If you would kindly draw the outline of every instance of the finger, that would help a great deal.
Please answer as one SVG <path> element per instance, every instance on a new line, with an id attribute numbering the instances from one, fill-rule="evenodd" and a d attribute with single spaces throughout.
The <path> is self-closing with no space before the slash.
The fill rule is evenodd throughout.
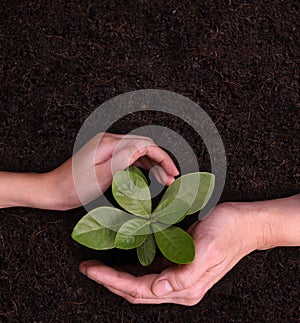
<path id="1" fill-rule="evenodd" d="M 117 172 L 125 169 L 132 164 L 141 157 L 143 157 L 146 151 L 145 144 L 144 142 L 131 140 L 125 145 L 122 149 L 116 150 L 112 157 L 104 162 L 95 165 L 95 171 L 97 180 L 100 186 L 102 192 L 104 192 L 111 184 L 113 176 Z"/>
<path id="2" fill-rule="evenodd" d="M 114 293 L 124 298 L 131 303 L 136 304 L 155 304 L 170 303 L 179 304 L 183 305 L 190 306 L 197 304 L 205 294 L 207 290 L 201 290 L 197 281 L 193 286 L 186 290 L 182 290 L 177 292 L 174 292 L 162 297 L 154 296 L 149 298 L 144 295 L 141 295 L 140 290 L 142 287 L 142 283 L 139 283 L 138 288 L 134 291 L 125 291 L 120 289 L 119 286 L 114 287 L 103 284 L 102 285 L 109 290 Z"/>
<path id="3" fill-rule="evenodd" d="M 115 151 L 123 148 L 129 144 L 133 141 L 140 141 L 144 143 L 146 145 L 155 145 L 154 141 L 151 138 L 143 136 L 134 135 L 126 134 L 125 135 L 106 133 L 101 133 L 94 137 L 97 138 L 95 139 L 100 138 L 98 139 L 99 143 L 98 146 L 100 149 L 100 155 L 103 148 L 108 149 L 111 153 L 112 156 L 114 152 Z M 102 143 L 99 141 L 103 139 Z"/>
<path id="4" fill-rule="evenodd" d="M 104 286 L 108 288 L 112 288 L 119 291 L 123 295 L 127 294 L 134 298 L 151 299 L 155 298 L 151 290 L 151 285 L 154 279 L 157 275 L 154 274 L 137 277 L 125 272 L 119 271 L 111 267 L 101 264 L 103 263 L 92 261 L 93 262 L 87 261 L 80 264 L 80 271 L 84 274 L 91 279 Z"/>
<path id="5" fill-rule="evenodd" d="M 179 175 L 179 172 L 170 156 L 161 148 L 155 145 L 147 145 L 145 155 L 147 156 L 157 164 L 161 166 L 167 174 L 173 177 Z"/>
<path id="6" fill-rule="evenodd" d="M 243 257 L 238 254 L 236 255 L 230 259 L 226 259 L 226 261 L 210 269 L 200 278 L 199 283 L 199 288 L 202 292 L 202 298 L 209 289 L 210 289 L 228 273 L 240 260 Z"/>
<path id="7" fill-rule="evenodd" d="M 171 175 L 167 173 L 166 172 L 159 164 L 152 160 L 147 156 L 143 156 L 138 159 L 134 164 L 136 166 L 152 172 L 157 181 L 163 185 L 168 185 L 168 186 L 176 179 L 173 177 L 177 175 Z"/>
<path id="8" fill-rule="evenodd" d="M 132 140 L 128 141 L 123 141 L 118 144 L 115 150 L 112 155 L 111 159 L 107 161 L 107 166 L 111 168 L 111 171 L 114 175 L 118 171 L 125 169 L 136 162 L 140 158 L 144 156 L 147 152 L 147 148 L 148 142 L 140 140 Z"/>
<path id="9" fill-rule="evenodd" d="M 172 293 L 172 297 L 176 297 L 176 293 L 183 291 L 184 292 L 195 284 L 202 273 L 198 271 L 196 267 L 191 264 L 189 265 L 179 265 L 174 267 L 168 268 L 161 273 L 153 283 L 152 288 L 152 293 L 159 297 L 164 297 Z"/>
<path id="10" fill-rule="evenodd" d="M 86 275 L 86 272 L 87 268 L 92 266 L 97 265 L 103 264 L 104 263 L 98 260 L 92 259 L 90 260 L 84 261 L 80 264 L 79 269 L 79 271 L 85 275 Z"/>
<path id="11" fill-rule="evenodd" d="M 213 267 L 204 272 L 200 278 L 194 282 L 189 287 L 178 290 L 174 290 L 167 294 L 159 296 L 157 296 L 157 300 L 162 303 L 169 302 L 188 306 L 192 306 L 200 302 L 210 288 L 222 278 L 227 272 L 227 270 L 222 270 L 223 266 L 218 264 L 217 268 Z M 170 270 L 176 270 L 175 267 Z"/>
<path id="12" fill-rule="evenodd" d="M 113 176 L 116 172 L 123 170 L 130 166 L 132 162 L 130 161 L 138 159 L 138 158 L 143 155 L 145 149 L 143 144 L 139 141 L 131 141 L 129 145 L 127 141 L 127 146 L 125 146 L 121 149 L 117 150 L 117 152 L 113 154 L 113 157 L 110 156 L 109 159 L 104 162 L 95 165 L 95 171 L 98 182 L 103 192 L 108 188 L 111 184 Z"/>
<path id="13" fill-rule="evenodd" d="M 198 298 L 194 299 L 187 296 L 186 296 L 179 298 L 170 297 L 164 298 L 156 298 L 158 297 L 152 298 L 142 298 L 135 296 L 133 296 L 129 294 L 112 287 L 103 285 L 106 288 L 110 291 L 117 295 L 122 297 L 132 304 L 155 304 L 172 303 L 181 305 L 192 306 L 198 303 L 199 302 Z"/>
<path id="14" fill-rule="evenodd" d="M 127 146 L 131 144 L 135 144 L 141 148 L 142 147 L 146 148 L 143 156 L 147 156 L 150 160 L 156 164 L 161 165 L 169 175 L 173 176 L 177 176 L 179 173 L 173 161 L 169 155 L 161 148 L 156 145 L 151 138 L 138 136 L 127 139 L 130 137 L 124 136 L 119 142 L 116 151 L 122 149 Z"/>
<path id="15" fill-rule="evenodd" d="M 106 133 L 106 135 L 112 136 L 112 137 L 120 139 L 130 139 L 145 140 L 149 141 L 153 143 L 154 143 L 153 139 L 149 137 L 139 135 L 131 134 L 118 134 Z"/>
<path id="16" fill-rule="evenodd" d="M 173 295 L 165 297 L 158 297 L 151 292 L 151 284 L 158 275 L 151 274 L 140 277 L 136 277 L 124 272 L 118 271 L 99 262 L 95 261 L 86 261 L 80 265 L 80 270 L 89 278 L 95 281 L 114 293 L 126 299 L 131 303 L 138 304 L 150 304 L 173 303 L 188 305 L 193 305 L 197 303 L 197 299 L 191 298 L 187 291 L 183 292 L 177 298 Z"/>
<path id="17" fill-rule="evenodd" d="M 138 140 L 132 140 L 126 145 L 122 144 L 122 148 L 116 147 L 116 150 L 112 157 L 112 158 L 101 164 L 95 166 L 98 177 L 99 183 L 104 183 L 108 186 L 112 179 L 112 176 L 118 171 L 125 169 L 129 166 L 133 164 L 140 158 L 147 155 L 151 159 L 155 158 L 157 162 L 159 162 L 166 167 L 171 166 L 168 168 L 172 170 L 172 166 L 173 162 L 169 156 L 160 148 L 156 146 L 149 146 L 149 143 L 144 141 Z M 172 178 L 173 176 L 168 173 Z M 177 172 L 175 165 L 174 166 Z"/>
<path id="18" fill-rule="evenodd" d="M 209 244 L 205 240 L 205 238 L 200 240 L 196 242 L 195 258 L 192 263 L 184 265 L 180 265 L 168 268 L 161 273 L 154 282 L 152 286 L 152 290 L 155 295 L 160 296 L 164 296 L 171 293 L 187 290 L 193 286 L 202 276 L 207 270 L 224 262 L 224 258 Z"/>
<path id="19" fill-rule="evenodd" d="M 155 163 L 150 159 L 146 156 L 142 156 L 144 157 L 141 157 L 137 160 L 135 161 L 134 165 L 138 167 L 142 168 L 148 171 L 150 171 L 152 168 L 153 167 L 157 165 L 156 163 Z"/>
<path id="20" fill-rule="evenodd" d="M 166 183 L 169 185 L 179 173 L 171 157 L 162 149 L 155 144 L 151 138 L 141 136 L 129 135 L 116 135 L 105 133 L 100 133 L 90 141 L 89 145 L 96 147 L 95 160 L 94 164 L 98 165 L 110 160 L 111 157 L 116 160 L 116 170 L 124 169 L 134 163 L 140 158 L 144 156 L 146 157 L 142 160 L 143 167 L 149 170 L 154 166 L 159 165 L 164 169 L 156 171 L 157 179 L 164 184 Z"/>
<path id="21" fill-rule="evenodd" d="M 85 153 L 89 151 L 94 154 L 94 165 L 99 164 L 104 162 L 110 159 L 117 147 L 121 148 L 129 143 L 134 140 L 147 142 L 149 144 L 154 144 L 153 140 L 148 137 L 139 136 L 135 135 L 121 135 L 102 132 L 93 137 L 85 146 Z"/>
<path id="22" fill-rule="evenodd" d="M 167 174 L 163 168 L 158 165 L 154 165 L 156 166 L 152 167 L 150 171 L 152 172 L 154 176 L 160 184 L 170 186 L 175 180 L 174 176 L 171 176 Z"/>
<path id="23" fill-rule="evenodd" d="M 173 182 L 174 181 L 174 177 L 167 174 L 166 173 L 159 165 L 150 159 L 146 156 L 144 156 L 140 158 L 133 164 L 140 167 L 146 170 L 151 171 L 158 182 L 163 185 L 170 185 L 169 183 Z"/>

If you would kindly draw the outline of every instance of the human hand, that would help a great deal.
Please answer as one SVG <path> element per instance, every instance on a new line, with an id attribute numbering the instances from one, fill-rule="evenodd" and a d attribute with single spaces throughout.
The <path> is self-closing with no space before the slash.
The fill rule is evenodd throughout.
<path id="1" fill-rule="evenodd" d="M 144 269 L 139 265 L 127 266 L 120 270 L 109 267 L 94 260 L 83 262 L 80 266 L 80 271 L 103 286 L 132 303 L 150 303 L 154 304 L 165 303 L 174 303 L 191 306 L 198 303 L 209 289 L 227 273 L 243 257 L 260 246 L 262 240 L 261 235 L 257 229 L 258 225 L 250 214 L 246 214 L 237 202 L 218 205 L 207 218 L 192 225 L 188 231 L 194 239 L 196 250 L 195 260 L 191 264 L 183 265 L 172 265 L 164 259 L 157 259 L 154 265 Z M 144 275 L 145 270 L 149 273 Z"/>
<path id="2" fill-rule="evenodd" d="M 141 136 L 131 135 L 121 135 L 106 133 L 100 133 L 93 138 L 71 158 L 55 170 L 47 174 L 47 180 L 53 196 L 53 205 L 48 205 L 48 208 L 64 210 L 74 208 L 87 203 L 93 200 L 103 193 L 111 184 L 114 173 L 124 169 L 131 165 L 135 165 L 148 170 L 152 169 L 154 174 L 158 181 L 165 185 L 170 185 L 174 180 L 174 176 L 179 174 L 177 169 L 172 160 L 166 152 L 160 148 L 149 138 Z"/>
<path id="3" fill-rule="evenodd" d="M 121 296 L 132 303 L 147 303 L 151 304 L 168 303 L 173 303 L 191 306 L 197 304 L 209 289 L 223 277 L 244 256 L 256 249 L 262 250 L 280 246 L 300 246 L 300 193 L 291 197 L 266 201 L 253 202 L 225 203 L 218 205 L 204 220 L 194 223 L 188 230 L 195 242 L 196 256 L 192 263 L 185 265 L 173 265 L 164 260 L 157 259 L 153 266 L 143 268 L 139 265 L 126 266 L 119 270 L 106 266 L 98 261 L 92 260 L 81 263 L 80 268 L 81 272 L 116 294 Z"/>

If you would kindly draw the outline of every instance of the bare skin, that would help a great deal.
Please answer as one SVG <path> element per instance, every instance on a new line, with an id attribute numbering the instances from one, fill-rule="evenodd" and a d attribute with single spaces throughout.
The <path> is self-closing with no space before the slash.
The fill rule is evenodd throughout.
<path id="1" fill-rule="evenodd" d="M 0 172 L 0 208 L 18 206 L 60 210 L 65 210 L 78 207 L 94 199 L 104 192 L 111 185 L 113 172 L 124 169 L 131 165 L 136 165 L 148 170 L 157 165 L 154 174 L 160 182 L 170 185 L 174 180 L 174 176 L 178 175 L 178 171 L 172 160 L 166 152 L 160 148 L 149 138 L 140 136 L 126 135 L 118 135 L 106 133 L 101 133 L 93 138 L 71 158 L 54 170 L 47 173 L 40 174 L 32 173 L 22 173 Z M 78 196 L 77 188 L 74 181 L 72 166 L 75 159 L 77 162 L 77 177 L 86 180 L 81 185 L 80 197 Z M 94 175 L 97 180 L 96 185 L 92 186 L 90 179 Z"/>
<path id="2" fill-rule="evenodd" d="M 109 267 L 95 260 L 83 262 L 80 266 L 80 271 L 103 286 L 132 303 L 145 303 L 149 304 L 174 303 L 189 306 L 195 305 L 204 297 L 205 293 L 229 271 L 246 255 L 257 249 L 267 249 L 279 246 L 300 246 L 300 194 L 292 197 L 282 199 L 260 202 L 228 203 L 220 204 L 203 220 L 192 225 L 189 231 L 194 240 L 196 248 L 196 258 L 191 264 L 183 265 L 175 265 L 162 260 L 157 260 L 155 264 L 144 272 L 141 266 L 135 265 L 117 269 Z"/>
<path id="3" fill-rule="evenodd" d="M 269 201 L 219 204 L 204 220 L 195 223 L 190 227 L 189 232 L 195 241 L 196 251 L 196 259 L 189 265 L 175 265 L 163 259 L 157 259 L 153 265 L 146 269 L 136 264 L 116 269 L 93 260 L 83 262 L 80 266 L 80 271 L 103 286 L 132 303 L 145 303 L 149 304 L 174 303 L 190 306 L 198 303 L 209 289 L 223 277 L 244 256 L 257 249 L 267 249 L 279 246 L 300 246 L 300 194 L 291 197 Z M 94 137 L 75 155 L 53 171 L 44 174 L 0 172 L 0 208 L 18 206 L 60 210 L 65 210 L 75 208 L 94 199 L 110 186 L 114 172 L 124 169 L 133 164 L 148 170 L 156 166 L 154 176 L 162 183 L 170 186 L 178 172 L 171 158 L 148 137 L 117 135 L 102 133 Z M 74 164 L 77 164 L 77 177 L 82 178 L 80 196 L 74 181 Z M 95 176 L 97 185 L 92 186 L 91 182 Z"/>

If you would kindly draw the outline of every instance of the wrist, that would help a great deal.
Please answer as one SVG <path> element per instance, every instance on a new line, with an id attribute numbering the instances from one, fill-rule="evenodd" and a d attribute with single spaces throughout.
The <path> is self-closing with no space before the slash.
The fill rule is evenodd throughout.
<path id="1" fill-rule="evenodd" d="M 0 207 L 25 207 L 48 208 L 52 203 L 51 199 L 51 195 L 49 193 L 50 186 L 47 183 L 47 178 L 46 174 L 27 173 L 0 172 Z"/>
<path id="2" fill-rule="evenodd" d="M 43 174 L 35 173 L 29 173 L 25 174 L 20 174 L 19 187 L 19 194 L 16 195 L 17 200 L 16 202 L 16 206 L 22 206 L 35 208 L 46 209 L 55 209 L 55 205 L 56 201 L 55 196 L 55 192 L 52 180 L 51 179 L 50 173 L 41 173 Z"/>
<path id="3" fill-rule="evenodd" d="M 41 175 L 41 180 L 43 188 L 43 204 L 48 206 L 44 208 L 55 210 L 68 210 L 67 206 L 65 205 L 68 199 L 66 194 L 69 192 L 69 188 L 64 185 L 64 180 L 63 175 L 59 173 L 57 169 L 49 172 Z"/>
<path id="4" fill-rule="evenodd" d="M 38 199 L 39 201 L 36 200 L 36 196 L 31 196 L 35 199 L 31 201 L 31 205 L 34 207 L 43 209 L 56 210 L 57 208 L 58 200 L 57 191 L 57 187 L 51 172 L 47 172 L 49 173 L 37 174 L 33 174 L 36 176 L 36 180 L 39 182 L 37 186 L 39 189 L 39 194 Z"/>
<path id="5" fill-rule="evenodd" d="M 267 201 L 255 202 L 246 203 L 246 209 L 252 222 L 252 226 L 255 231 L 256 240 L 255 249 L 263 250 L 281 246 L 296 246 L 300 245 L 300 195 L 296 195 L 291 197 Z"/>
<path id="6" fill-rule="evenodd" d="M 253 205 L 253 218 L 257 223 L 257 241 L 256 250 L 265 250 L 273 248 L 278 246 L 278 242 L 282 239 L 281 236 L 281 229 L 277 222 L 276 218 L 273 213 L 271 208 L 267 205 L 262 204 L 259 202 L 255 205 Z"/>
<path id="7" fill-rule="evenodd" d="M 50 172 L 45 174 L 45 178 L 46 186 L 49 188 L 47 194 L 48 198 L 47 199 L 50 204 L 49 208 L 62 211 L 68 210 L 73 208 L 81 206 L 81 202 L 77 195 L 74 180 L 72 175 L 71 168 L 68 162 L 64 164 Z"/>

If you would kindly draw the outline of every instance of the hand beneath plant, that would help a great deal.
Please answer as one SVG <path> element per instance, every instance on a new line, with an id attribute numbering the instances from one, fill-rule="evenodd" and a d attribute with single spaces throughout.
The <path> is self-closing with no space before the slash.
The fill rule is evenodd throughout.
<path id="1" fill-rule="evenodd" d="M 104 265 L 95 260 L 83 262 L 80 266 L 80 271 L 114 293 L 123 297 L 131 303 L 149 303 L 153 304 L 166 303 L 174 303 L 191 306 L 197 304 L 209 289 L 225 275 L 244 256 L 256 249 L 266 249 L 278 246 L 295 246 L 300 244 L 300 194 L 293 197 L 265 202 L 225 203 L 216 207 L 207 218 L 192 225 L 189 231 L 194 240 L 196 248 L 196 258 L 191 264 L 183 265 L 172 265 L 164 260 L 157 259 L 156 263 L 148 268 L 143 268 L 137 265 L 127 266 L 120 271 Z"/>
<path id="2" fill-rule="evenodd" d="M 141 136 L 129 135 L 119 135 L 107 133 L 100 133 L 93 138 L 75 154 L 75 155 L 53 171 L 44 174 L 0 172 L 0 207 L 23 206 L 50 209 L 65 210 L 78 207 L 91 201 L 103 193 L 111 184 L 114 173 L 124 169 L 131 165 L 135 165 L 143 168 L 149 170 L 153 167 L 153 172 L 156 178 L 163 184 L 170 185 L 174 180 L 174 176 L 179 174 L 172 160 L 166 152 L 160 148 L 149 138 Z"/>

